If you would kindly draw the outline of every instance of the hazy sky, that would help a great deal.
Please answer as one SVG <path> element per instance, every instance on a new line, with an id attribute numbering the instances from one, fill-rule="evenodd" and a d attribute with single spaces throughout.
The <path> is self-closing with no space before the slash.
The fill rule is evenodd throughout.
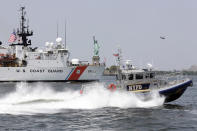
<path id="1" fill-rule="evenodd" d="M 19 12 L 18 12 L 20 5 L 25 5 L 31 28 L 34 32 L 32 39 L 33 46 L 40 46 L 44 47 L 46 41 L 54 42 L 56 37 L 56 23 L 59 22 L 59 32 L 60 36 L 64 37 L 64 25 L 65 17 L 67 20 L 67 44 L 71 53 L 71 58 L 79 58 L 82 60 L 91 60 L 93 53 L 93 43 L 92 36 L 95 35 L 101 47 L 100 52 L 101 62 L 105 56 L 107 60 L 107 66 L 115 63 L 112 55 L 116 50 L 119 44 L 123 52 L 124 59 L 129 59 L 133 61 L 135 65 L 143 65 L 148 62 L 152 62 L 156 68 L 163 69 L 181 69 L 190 67 L 190 65 L 197 64 L 197 0 L 0 0 L 0 40 L 5 44 L 6 44 L 14 28 L 18 27 L 19 23 Z M 161 36 L 166 36 L 165 40 L 159 38 Z"/>

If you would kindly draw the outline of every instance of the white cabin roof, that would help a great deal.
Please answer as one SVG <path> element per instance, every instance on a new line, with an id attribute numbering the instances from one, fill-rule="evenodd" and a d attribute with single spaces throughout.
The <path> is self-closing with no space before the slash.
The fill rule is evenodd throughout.
<path id="1" fill-rule="evenodd" d="M 122 73 L 128 74 L 133 73 L 141 73 L 145 72 L 145 71 L 141 69 L 137 69 L 129 70 L 131 69 L 127 70 L 128 69 L 124 70 L 126 69 L 122 70 Z"/>

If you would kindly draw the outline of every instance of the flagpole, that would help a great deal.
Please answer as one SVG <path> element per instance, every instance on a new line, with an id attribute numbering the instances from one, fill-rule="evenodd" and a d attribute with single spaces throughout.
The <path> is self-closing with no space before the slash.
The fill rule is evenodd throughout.
<path id="1" fill-rule="evenodd" d="M 66 34 L 67 36 L 66 27 L 66 18 L 65 21 L 65 50 L 66 48 L 66 40 L 67 42 Z"/>
<path id="2" fill-rule="evenodd" d="M 59 33 L 58 27 L 59 29 L 58 24 L 58 20 L 57 23 L 57 39 L 59 36 L 58 31 Z"/>

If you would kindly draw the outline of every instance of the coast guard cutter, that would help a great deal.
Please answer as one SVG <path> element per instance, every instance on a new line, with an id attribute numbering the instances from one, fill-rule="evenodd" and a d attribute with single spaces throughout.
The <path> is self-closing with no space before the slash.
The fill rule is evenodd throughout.
<path id="1" fill-rule="evenodd" d="M 83 62 L 78 59 L 73 59 L 69 62 L 69 55 L 70 53 L 63 43 L 61 38 L 56 39 L 57 44 L 50 43 L 46 43 L 46 50 L 40 50 L 36 48 L 31 48 L 31 41 L 28 37 L 33 36 L 33 31 L 29 31 L 29 26 L 26 24 L 25 11 L 24 12 L 25 6 L 20 8 L 21 13 L 20 28 L 13 32 L 9 40 L 11 44 L 7 47 L 0 46 L 0 82 L 7 81 L 66 81 L 92 81 L 99 80 L 102 76 L 105 68 L 105 64 L 98 63 L 100 59 L 99 54 L 99 47 L 97 42 L 94 38 L 94 55 L 92 59 L 92 63 Z"/>

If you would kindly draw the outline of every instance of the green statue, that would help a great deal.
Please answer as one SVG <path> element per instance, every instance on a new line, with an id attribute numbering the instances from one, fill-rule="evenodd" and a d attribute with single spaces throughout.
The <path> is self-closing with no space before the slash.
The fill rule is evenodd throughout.
<path id="1" fill-rule="evenodd" d="M 94 56 L 99 56 L 99 51 L 100 47 L 97 41 L 96 39 L 95 41 L 95 36 L 93 36 L 94 44 Z"/>

